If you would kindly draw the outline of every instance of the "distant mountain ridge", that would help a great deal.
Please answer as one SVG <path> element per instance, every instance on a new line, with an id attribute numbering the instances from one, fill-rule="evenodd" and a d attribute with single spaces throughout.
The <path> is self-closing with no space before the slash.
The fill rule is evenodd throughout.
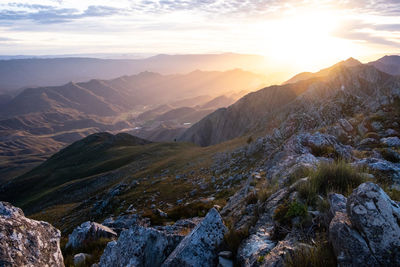
<path id="1" fill-rule="evenodd" d="M 216 70 L 223 71 L 235 68 L 243 68 L 251 71 L 260 70 L 255 66 L 264 64 L 264 58 L 260 56 L 226 53 L 224 54 L 177 55 L 160 55 L 142 59 L 107 59 L 74 57 L 62 58 L 41 58 L 0 60 L 0 91 L 10 91 L 22 88 L 48 86 L 56 86 L 70 82 L 81 82 L 93 79 L 113 79 L 125 75 L 131 75 L 146 71 L 159 72 L 164 74 L 187 73 L 199 69 L 207 71 L 211 71 Z"/>

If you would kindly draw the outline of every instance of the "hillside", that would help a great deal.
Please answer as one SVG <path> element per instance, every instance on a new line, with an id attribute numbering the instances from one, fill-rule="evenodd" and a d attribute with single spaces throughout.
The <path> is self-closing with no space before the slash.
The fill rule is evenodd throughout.
<path id="1" fill-rule="evenodd" d="M 61 86 L 30 88 L 24 90 L 13 98 L 4 95 L 4 104 L 0 105 L 0 154 L 3 158 L 0 168 L 3 175 L 0 178 L 0 183 L 11 178 L 22 169 L 26 170 L 70 143 L 95 132 L 110 131 L 115 133 L 122 131 L 157 141 L 172 141 L 182 133 L 184 129 L 221 106 L 232 103 L 235 99 L 229 96 L 242 94 L 243 90 L 254 90 L 264 83 L 264 76 L 236 69 L 224 72 L 212 71 L 196 71 L 185 74 L 162 75 L 157 73 L 145 72 L 130 76 L 125 76 L 110 80 L 94 80 L 76 83 L 71 82 Z M 228 98 L 223 101 L 215 101 L 207 104 L 205 108 L 200 106 L 226 93 Z M 179 112 L 179 108 L 190 109 L 191 113 Z M 26 166 L 21 162 L 29 162 Z M 164 106 L 169 108 L 159 109 Z M 46 149 L 41 148 L 46 144 Z M 136 129 L 142 129 L 139 133 Z"/>
<path id="2" fill-rule="evenodd" d="M 400 75 L 400 56 L 396 55 L 392 55 L 390 56 L 385 56 L 375 61 L 368 63 L 368 64 L 373 66 L 382 71 L 392 75 Z"/>
<path id="3" fill-rule="evenodd" d="M 349 65 L 349 60 L 335 65 L 318 73 L 308 80 L 302 80 L 296 83 L 290 83 L 280 86 L 272 86 L 249 94 L 227 108 L 218 110 L 203 119 L 189 129 L 181 136 L 180 140 L 192 142 L 204 146 L 215 144 L 249 133 L 270 129 L 281 123 L 285 116 L 294 116 L 305 113 L 314 116 L 317 111 L 322 112 L 329 107 L 337 109 L 333 114 L 326 113 L 324 116 L 318 115 L 321 126 L 345 115 L 349 108 L 355 108 L 365 101 L 369 102 L 377 101 L 374 97 L 378 98 L 387 93 L 387 86 L 396 86 L 398 79 L 373 67 L 359 63 Z M 358 105 L 351 107 L 346 104 L 350 99 L 359 100 Z M 309 127 L 301 122 L 297 127 Z"/>

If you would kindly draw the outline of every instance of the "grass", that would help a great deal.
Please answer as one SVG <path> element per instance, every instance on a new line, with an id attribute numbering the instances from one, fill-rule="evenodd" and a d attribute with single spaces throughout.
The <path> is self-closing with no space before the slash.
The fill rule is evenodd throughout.
<path id="1" fill-rule="evenodd" d="M 311 152 L 314 156 L 319 157 L 339 158 L 340 158 L 340 156 L 333 146 L 329 145 L 330 146 L 311 146 Z"/>
<path id="2" fill-rule="evenodd" d="M 346 195 L 350 194 L 352 190 L 365 181 L 364 177 L 360 174 L 360 170 L 354 168 L 344 161 L 341 160 L 329 163 L 321 163 L 316 170 L 310 173 L 310 177 L 308 181 L 299 185 L 297 189 L 302 199 L 306 200 L 306 204 L 314 204 L 317 194 L 327 195 L 327 193 L 332 192 L 340 193 Z"/>
<path id="3" fill-rule="evenodd" d="M 227 233 L 225 234 L 224 239 L 225 244 L 227 245 L 229 250 L 232 251 L 233 254 L 236 255 L 238 249 L 241 242 L 249 236 L 249 228 L 247 228 L 247 227 L 240 230 L 236 230 L 230 227 Z"/>
<path id="4" fill-rule="evenodd" d="M 275 221 L 282 225 L 291 226 L 291 220 L 296 217 L 300 217 L 301 218 L 301 222 L 303 222 L 307 219 L 308 215 L 307 206 L 297 201 L 290 202 L 286 201 L 277 207 L 274 213 L 273 217 L 274 221 Z"/>
<path id="5" fill-rule="evenodd" d="M 315 245 L 309 247 L 307 246 L 302 246 L 298 248 L 292 253 L 288 254 L 285 258 L 284 266 L 289 267 L 333 267 L 337 266 L 335 254 L 331 245 L 325 238 L 321 240 L 318 240 Z"/>

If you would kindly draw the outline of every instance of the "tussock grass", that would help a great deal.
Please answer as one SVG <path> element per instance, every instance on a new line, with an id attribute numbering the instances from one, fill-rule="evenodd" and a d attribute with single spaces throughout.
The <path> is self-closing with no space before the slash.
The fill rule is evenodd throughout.
<path id="1" fill-rule="evenodd" d="M 310 247 L 306 246 L 303 246 L 295 250 L 295 252 L 287 255 L 285 259 L 284 266 L 289 267 L 333 267 L 337 266 L 336 259 L 332 247 L 326 239 L 318 240 L 315 245 Z"/>
<path id="2" fill-rule="evenodd" d="M 310 177 L 308 181 L 299 185 L 297 189 L 301 198 L 305 200 L 309 204 L 313 204 L 318 194 L 326 195 L 330 192 L 335 192 L 347 195 L 351 193 L 351 191 L 366 180 L 361 174 L 360 170 L 354 168 L 344 161 L 340 160 L 340 161 L 329 163 L 321 163 L 316 170 L 310 173 Z"/>

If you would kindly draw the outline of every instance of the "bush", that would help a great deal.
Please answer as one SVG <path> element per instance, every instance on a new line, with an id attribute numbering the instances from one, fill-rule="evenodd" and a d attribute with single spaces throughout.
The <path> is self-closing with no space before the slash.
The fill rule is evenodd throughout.
<path id="1" fill-rule="evenodd" d="M 297 201 L 290 202 L 290 203 L 287 201 L 277 207 L 275 211 L 273 216 L 274 220 L 280 224 L 285 225 L 291 225 L 291 220 L 296 217 L 301 217 L 303 222 L 307 217 L 308 216 L 307 207 L 307 206 Z"/>
<path id="2" fill-rule="evenodd" d="M 330 146 L 310 146 L 312 154 L 317 157 L 322 157 L 339 158 L 340 156 L 337 152 L 333 146 L 329 145 Z"/>
<path id="3" fill-rule="evenodd" d="M 362 183 L 363 183 L 365 179 L 360 173 L 360 171 L 352 167 L 344 161 L 340 161 L 336 162 L 328 163 L 323 163 L 318 166 L 317 170 L 311 173 L 308 183 L 300 184 L 297 189 L 301 197 L 306 200 L 308 204 L 312 204 L 315 200 L 317 194 L 327 195 L 327 193 L 331 192 L 335 192 L 347 195 L 352 192 L 352 190 Z"/>
<path id="4" fill-rule="evenodd" d="M 381 139 L 380 138 L 379 134 L 378 134 L 375 132 L 369 132 L 365 134 L 364 138 L 371 138 L 377 140 Z"/>
<path id="5" fill-rule="evenodd" d="M 246 144 L 249 144 L 253 142 L 253 137 L 251 136 L 249 136 L 246 142 L 248 143 Z"/>

